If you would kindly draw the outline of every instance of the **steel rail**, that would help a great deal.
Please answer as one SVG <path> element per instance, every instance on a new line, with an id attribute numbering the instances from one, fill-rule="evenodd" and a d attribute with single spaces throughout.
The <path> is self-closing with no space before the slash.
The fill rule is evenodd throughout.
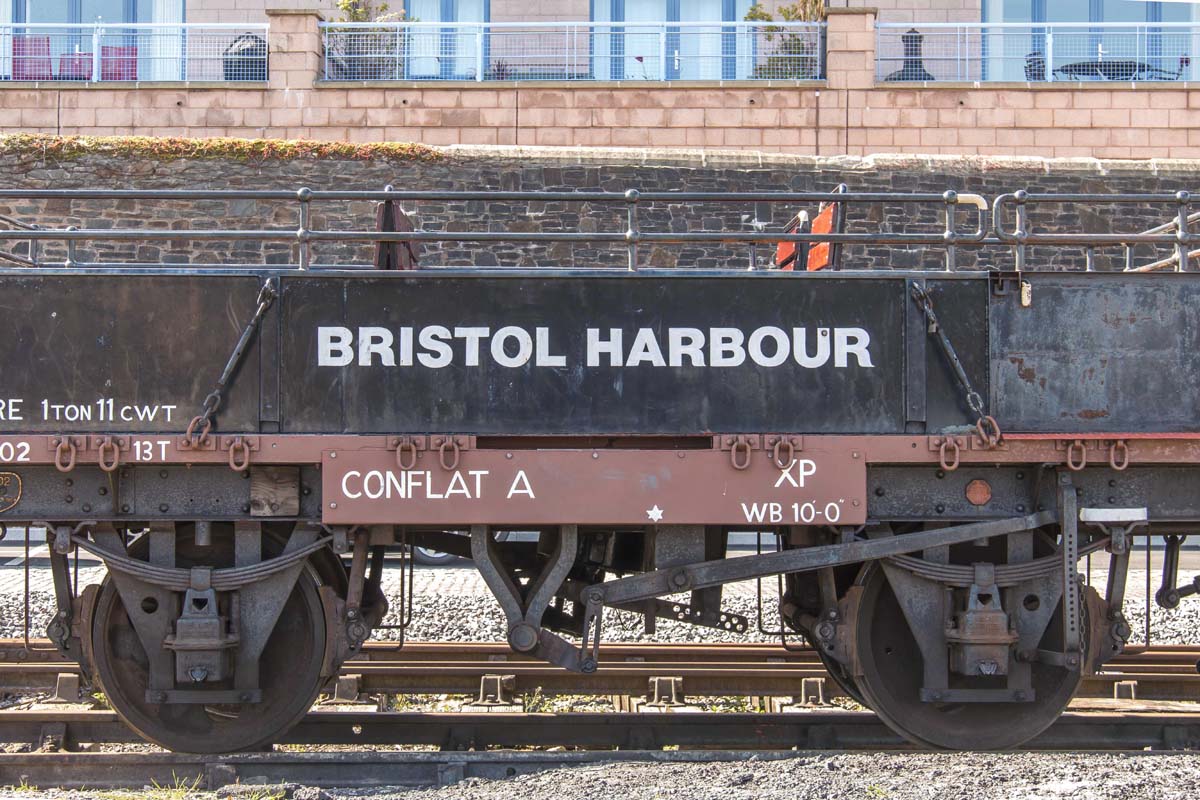
<path id="1" fill-rule="evenodd" d="M 359 242 L 363 243 L 415 241 L 452 242 L 566 242 L 626 244 L 630 242 L 678 244 L 687 243 L 752 243 L 773 244 L 784 242 L 889 244 L 966 245 L 986 243 L 981 232 L 929 233 L 787 233 L 722 231 L 666 233 L 616 231 L 604 232 L 469 232 L 415 231 L 388 232 L 281 228 L 277 229 L 199 230 L 180 231 L 156 229 L 44 229 L 33 231 L 0 230 L 0 240 L 105 241 L 154 241 L 158 240 L 203 241 L 318 242 Z M 1124 242 L 1120 234 L 1078 234 L 1098 240 L 1108 236 Z M 1175 241 L 1169 235 L 1137 241 Z"/>
<path id="2" fill-rule="evenodd" d="M 805 680 L 824 679 L 827 697 L 840 693 L 812 649 L 787 650 L 777 645 L 743 644 L 687 645 L 604 644 L 599 670 L 590 676 L 573 673 L 511 651 L 506 644 L 408 643 L 401 649 L 383 641 L 365 645 L 361 659 L 345 663 L 340 675 L 352 678 L 356 691 L 365 695 L 476 694 L 485 675 L 505 676 L 514 697 L 540 690 L 552 695 L 646 695 L 651 678 L 666 677 L 681 678 L 688 696 L 794 697 L 803 694 Z M 1100 674 L 1085 677 L 1079 697 L 1113 698 L 1118 684 L 1134 681 L 1139 699 L 1174 700 L 1200 700 L 1200 675 L 1196 668 L 1200 647 L 1158 648 L 1117 657 Z M 22 659 L 19 640 L 0 641 L 0 690 L 14 694 L 52 691 L 59 674 L 78 674 L 78 667 L 51 649 L 44 639 Z"/>
<path id="3" fill-rule="evenodd" d="M 280 752 L 214 756 L 137 752 L 43 752 L 0 755 L 0 784 L 97 788 L 146 785 L 154 781 L 173 785 L 182 777 L 212 789 L 235 783 L 287 782 L 326 786 L 446 784 L 477 775 L 471 768 L 482 763 L 502 766 L 499 777 L 586 760 L 594 761 L 699 759 L 724 760 L 719 754 L 664 754 L 664 746 L 756 751 L 758 757 L 783 758 L 787 750 L 914 750 L 869 712 L 830 711 L 805 714 L 639 714 L 617 713 L 525 714 L 428 714 L 352 712 L 313 712 L 279 740 L 283 745 L 402 745 L 436 747 L 443 752 Z M 1038 751 L 1171 750 L 1194 748 L 1200 740 L 1200 713 L 1150 713 L 1135 711 L 1067 714 L 1021 749 Z M 75 712 L 61 713 L 0 711 L 0 740 L 70 750 L 84 743 L 135 744 L 137 736 L 111 712 Z M 481 752 L 496 748 L 519 747 L 619 748 L 622 752 L 581 753 Z M 414 764 L 425 768 L 414 775 Z"/>

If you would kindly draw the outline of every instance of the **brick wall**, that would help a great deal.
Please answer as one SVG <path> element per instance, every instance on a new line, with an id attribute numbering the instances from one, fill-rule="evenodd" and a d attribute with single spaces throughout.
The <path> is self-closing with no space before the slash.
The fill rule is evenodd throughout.
<path id="1" fill-rule="evenodd" d="M 929 0 L 923 3 L 917 3 L 910 0 L 850 0 L 849 7 L 873 7 L 878 9 L 878 17 L 881 22 L 972 22 L 979 23 L 982 19 L 982 11 L 981 0 Z"/>
<path id="2" fill-rule="evenodd" d="M 492 148 L 449 148 L 437 158 L 390 160 L 284 158 L 257 160 L 198 158 L 168 160 L 144 155 L 84 155 L 65 161 L 48 157 L 36 146 L 0 149 L 0 172 L 10 187 L 292 189 L 300 188 L 377 190 L 388 184 L 410 190 L 621 191 L 634 187 L 647 191 L 741 192 L 758 191 L 829 191 L 841 182 L 858 191 L 916 192 L 971 191 L 991 197 L 1020 188 L 1036 192 L 1170 192 L 1195 187 L 1200 162 L 1089 163 L 1033 159 L 889 156 L 861 158 L 671 152 L 659 150 L 584 150 Z M 54 201 L 0 201 L 0 214 L 49 227 L 285 228 L 296 225 L 295 202 L 205 201 L 187 204 L 142 201 L 58 200 Z M 552 202 L 428 202 L 408 205 L 423 230 L 624 231 L 623 204 Z M 425 265 L 625 267 L 626 251 L 620 246 L 569 243 L 525 245 L 501 244 L 425 246 Z M 294 263 L 299 256 L 289 243 L 189 243 L 181 241 L 81 245 L 79 258 L 174 263 Z M 1142 230 L 1164 221 L 1171 207 L 1125 204 L 1109 207 L 1039 206 L 1030 219 L 1036 229 L 1099 233 Z M 745 231 L 756 210 L 753 204 L 686 203 L 647 205 L 640 217 L 644 232 Z M 855 206 L 847 222 L 847 231 L 936 232 L 942 223 L 940 204 L 895 203 L 883 206 Z M 643 246 L 640 265 L 745 268 L 750 261 L 746 245 L 710 244 Z M 940 268 L 940 254 L 935 248 L 847 247 L 845 262 L 849 268 Z M 375 218 L 372 204 L 315 203 L 312 224 L 317 229 L 370 229 Z M 1081 268 L 1085 253 L 1073 248 L 1030 248 L 1029 265 L 1036 269 Z M 959 266 L 1012 269 L 1012 253 L 1008 248 L 961 249 Z M 318 263 L 369 263 L 370 251 L 318 242 L 313 255 Z M 798 208 L 777 203 L 769 220 L 770 230 L 780 230 Z M 1099 251 L 1099 268 L 1120 268 L 1121 252 Z M 1139 264 L 1169 254 L 1139 247 Z M 47 254 L 62 259 L 62 250 L 49 245 Z M 974 221 L 963 211 L 963 231 Z M 758 253 L 766 261 L 770 248 L 763 246 Z"/>
<path id="3" fill-rule="evenodd" d="M 338 84 L 319 81 L 321 43 L 315 14 L 274 12 L 272 17 L 270 86 L 182 85 L 0 84 L 0 130 L 87 135 L 168 135 L 300 138 L 351 141 L 413 141 L 436 145 L 460 144 L 607 147 L 612 146 L 744 149 L 818 155 L 892 153 L 1015 155 L 1144 159 L 1200 157 L 1200 88 L 1191 84 L 1005 84 L 925 86 L 875 83 L 873 13 L 853 9 L 829 15 L 827 82 L 728 83 L 724 85 L 640 82 L 563 84 L 463 83 Z"/>
<path id="4" fill-rule="evenodd" d="M 337 0 L 186 0 L 186 18 L 188 22 L 203 23 L 262 23 L 268 20 L 267 9 L 299 10 L 306 9 L 322 12 L 328 19 L 336 19 Z"/>

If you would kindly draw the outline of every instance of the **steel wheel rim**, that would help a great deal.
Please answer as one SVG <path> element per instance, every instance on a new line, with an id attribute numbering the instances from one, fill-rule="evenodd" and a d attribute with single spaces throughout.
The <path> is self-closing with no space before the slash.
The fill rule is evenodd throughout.
<path id="1" fill-rule="evenodd" d="M 263 702 L 241 706 L 163 705 L 146 702 L 145 693 L 148 681 L 146 655 L 124 609 L 124 605 L 110 577 L 104 577 L 93 621 L 92 645 L 97 680 L 114 711 L 143 738 L 176 752 L 219 753 L 259 749 L 268 745 L 305 716 L 319 692 L 325 652 L 325 620 L 314 572 L 303 570 L 259 659 Z M 176 547 L 182 565 L 194 547 L 190 535 L 181 532 Z M 216 552 L 225 544 L 214 532 L 214 545 L 207 550 Z M 264 550 L 279 546 L 264 535 Z"/>
<path id="2" fill-rule="evenodd" d="M 1032 678 L 1036 699 L 1031 703 L 923 704 L 918 695 L 923 676 L 920 654 L 882 568 L 869 566 L 860 579 L 865 589 L 857 613 L 857 636 L 855 640 L 861 672 L 856 682 L 868 705 L 890 729 L 922 747 L 941 750 L 1000 750 L 1018 747 L 1050 727 L 1064 711 L 1079 687 L 1083 674 L 1043 664 L 1034 664 Z M 1052 638 L 1056 632 L 1053 622 L 1046 636 Z"/>

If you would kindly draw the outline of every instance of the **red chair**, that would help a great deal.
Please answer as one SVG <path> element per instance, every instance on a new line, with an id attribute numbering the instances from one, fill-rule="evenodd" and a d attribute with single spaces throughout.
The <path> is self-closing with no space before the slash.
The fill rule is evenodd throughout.
<path id="1" fill-rule="evenodd" d="M 124 46 L 117 46 L 101 45 L 101 81 L 136 81 L 138 77 L 138 61 L 136 45 Z"/>
<path id="2" fill-rule="evenodd" d="M 43 81 L 52 80 L 52 62 L 50 54 L 50 36 L 40 35 L 14 34 L 12 43 L 13 53 L 13 81 Z"/>
<path id="3" fill-rule="evenodd" d="M 92 53 L 82 52 L 83 53 L 65 54 L 60 55 L 58 75 L 58 80 L 86 81 L 92 79 L 93 59 Z"/>

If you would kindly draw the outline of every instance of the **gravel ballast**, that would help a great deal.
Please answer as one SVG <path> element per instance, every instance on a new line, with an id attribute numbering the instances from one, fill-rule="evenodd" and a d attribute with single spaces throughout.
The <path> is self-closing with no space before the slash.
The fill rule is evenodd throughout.
<path id="1" fill-rule="evenodd" d="M 210 792 L 187 793 L 197 800 L 284 800 L 356 800 L 361 797 L 376 800 L 523 800 L 1144 800 L 1193 800 L 1200 777 L 1200 762 L 1194 755 L 1017 753 L 1011 754 L 809 754 L 801 753 L 779 760 L 749 758 L 726 762 L 593 764 L 557 769 L 501 780 L 468 779 L 452 786 L 426 788 L 378 787 L 362 789 L 237 785 Z M 132 800 L 139 797 L 178 800 L 184 795 L 151 787 L 142 792 L 32 791 L 9 788 L 0 791 L 0 796 L 73 800 Z"/>
<path id="2" fill-rule="evenodd" d="M 745 761 L 721 763 L 592 765 L 566 770 L 556 770 L 500 781 L 469 780 L 452 787 L 404 792 L 334 793 L 341 797 L 369 796 L 375 798 L 400 797 L 411 800 L 581 800 L 608 798 L 623 800 L 709 800 L 798 800 L 805 797 L 826 800 L 1031 800 L 1058 798 L 1085 798 L 1097 800 L 1133 800 L 1138 797 L 1159 800 L 1193 800 L 1200 781 L 1200 760 L 1188 755 L 1148 755 L 960 754 L 860 754 L 802 755 L 781 761 Z"/>

